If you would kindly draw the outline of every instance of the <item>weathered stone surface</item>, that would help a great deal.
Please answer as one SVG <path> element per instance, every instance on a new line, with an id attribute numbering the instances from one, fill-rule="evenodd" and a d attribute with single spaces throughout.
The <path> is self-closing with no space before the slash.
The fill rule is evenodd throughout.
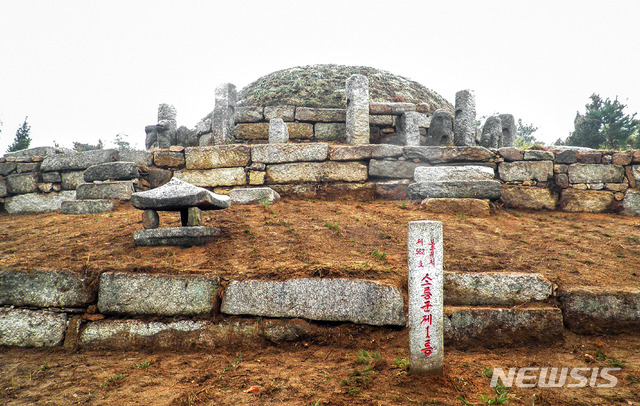
<path id="1" fill-rule="evenodd" d="M 8 194 L 7 185 L 5 179 L 0 177 L 0 198 L 2 197 L 6 197 Z"/>
<path id="2" fill-rule="evenodd" d="M 262 171 L 250 171 L 249 174 L 249 185 L 263 185 L 265 182 L 266 172 Z"/>
<path id="3" fill-rule="evenodd" d="M 369 120 L 369 82 L 367 77 L 363 75 L 353 75 L 346 80 L 346 97 L 347 101 L 346 122 L 346 143 L 354 145 L 369 144 L 370 135 Z"/>
<path id="4" fill-rule="evenodd" d="M 185 158 L 183 152 L 177 152 L 166 150 L 159 150 L 154 152 L 154 164 L 159 167 L 167 167 L 174 168 L 179 167 L 185 164 Z"/>
<path id="5" fill-rule="evenodd" d="M 41 173 L 41 177 L 43 182 L 50 183 L 60 183 L 62 180 L 61 174 L 58 172 L 44 172 L 46 173 Z"/>
<path id="6" fill-rule="evenodd" d="M 176 139 L 176 144 L 180 146 L 187 147 L 199 146 L 199 139 L 197 134 L 195 130 L 191 130 L 185 126 L 181 126 L 177 128 Z"/>
<path id="7" fill-rule="evenodd" d="M 515 140 L 517 127 L 516 126 L 514 116 L 511 114 L 500 114 L 499 117 L 501 121 L 502 125 L 502 147 L 507 147 L 507 148 L 515 146 Z"/>
<path id="8" fill-rule="evenodd" d="M 142 223 L 144 229 L 155 229 L 159 227 L 159 215 L 157 211 L 152 209 L 145 209 L 142 214 Z"/>
<path id="9" fill-rule="evenodd" d="M 626 151 L 622 152 L 617 152 L 613 154 L 612 159 L 612 164 L 617 165 L 624 166 L 629 165 L 632 161 L 633 157 L 633 153 L 630 151 Z"/>
<path id="10" fill-rule="evenodd" d="M 442 109 L 438 109 L 433 114 L 427 136 L 427 145 L 431 146 L 452 145 L 454 140 L 453 133 L 453 118 L 448 110 Z"/>
<path id="11" fill-rule="evenodd" d="M 502 122 L 498 116 L 492 116 L 487 118 L 483 127 L 482 132 L 480 143 L 482 147 L 495 149 L 502 148 L 503 144 L 502 139 Z"/>
<path id="12" fill-rule="evenodd" d="M 215 92 L 215 100 L 212 123 L 212 142 L 215 144 L 225 144 L 233 141 L 234 118 L 237 101 L 237 93 L 235 85 L 228 83 L 224 83 L 216 87 Z"/>
<path id="13" fill-rule="evenodd" d="M 394 178 L 399 178 L 412 179 L 416 168 L 427 165 L 424 163 L 417 163 L 410 161 L 388 160 L 371 159 L 369 163 L 369 176 L 375 177 Z"/>
<path id="14" fill-rule="evenodd" d="M 157 133 L 157 128 L 156 124 L 151 124 L 153 125 L 149 125 L 145 126 L 145 145 L 146 149 L 158 148 Z"/>
<path id="15" fill-rule="evenodd" d="M 245 188 L 235 189 L 230 192 L 229 196 L 233 204 L 249 204 L 264 203 L 273 204 L 280 200 L 280 195 L 274 190 L 268 187 L 264 187 L 262 188 Z"/>
<path id="16" fill-rule="evenodd" d="M 70 172 L 63 172 L 61 175 L 61 186 L 63 190 L 75 190 L 80 184 L 85 183 L 84 178 L 84 171 L 74 171 Z"/>
<path id="17" fill-rule="evenodd" d="M 554 210 L 559 196 L 550 193 L 552 192 L 548 189 L 544 188 L 508 185 L 502 185 L 501 199 L 507 207 L 538 210 L 543 209 L 550 210 Z"/>
<path id="18" fill-rule="evenodd" d="M 340 141 L 344 142 L 346 139 L 346 123 L 316 123 L 314 126 L 314 135 L 317 140 L 334 141 Z"/>
<path id="19" fill-rule="evenodd" d="M 76 198 L 79 200 L 107 199 L 122 200 L 130 200 L 131 196 L 134 192 L 133 183 L 132 181 L 109 181 L 111 182 L 95 183 L 84 183 L 77 186 L 76 193 Z"/>
<path id="20" fill-rule="evenodd" d="M 202 245 L 206 244 L 210 239 L 220 235 L 220 229 L 211 227 L 203 226 L 195 227 L 175 227 L 137 230 L 134 234 L 134 243 L 139 246 L 182 246 L 186 247 Z"/>
<path id="21" fill-rule="evenodd" d="M 11 194 L 21 194 L 32 193 L 37 191 L 37 185 L 39 177 L 37 173 L 24 173 L 20 174 L 16 174 L 10 175 L 6 177 L 7 191 Z"/>
<path id="22" fill-rule="evenodd" d="M 459 348 L 480 347 L 494 348 L 499 347 L 507 347 L 511 345 L 529 345 L 533 342 L 538 343 L 554 343 L 563 336 L 563 319 L 561 310 L 553 307 L 500 309 L 476 307 L 445 307 L 444 330 L 445 344 Z"/>
<path id="23" fill-rule="evenodd" d="M 265 106 L 264 109 L 264 116 L 265 120 L 269 121 L 272 119 L 280 118 L 287 122 L 291 122 L 294 121 L 295 112 L 296 108 L 295 106 Z"/>
<path id="24" fill-rule="evenodd" d="M 624 333 L 637 334 L 640 329 L 640 290 L 634 289 L 614 290 L 601 286 L 597 287 L 578 287 L 559 291 L 558 295 L 567 328 L 572 331 L 579 334 L 617 334 Z"/>
<path id="25" fill-rule="evenodd" d="M 412 147 L 420 145 L 420 135 L 418 125 L 418 112 L 405 112 L 397 120 L 396 129 L 398 136 L 399 144 Z"/>
<path id="26" fill-rule="evenodd" d="M 21 271 L 17 270 L 1 270 L 0 275 L 0 305 L 43 307 L 65 307 L 69 308 L 84 307 L 95 300 L 95 292 L 88 287 L 86 281 L 72 272 L 52 270 Z"/>
<path id="27" fill-rule="evenodd" d="M 500 305 L 515 305 L 535 301 L 543 301 L 549 298 L 553 293 L 553 284 L 540 274 L 492 272 L 488 273 L 446 272 L 444 278 L 445 304 L 457 306 Z"/>
<path id="28" fill-rule="evenodd" d="M 367 181 L 367 166 L 363 164 L 354 162 L 307 162 L 271 165 L 267 166 L 266 177 L 268 183 L 287 183 L 310 182 L 328 182 L 335 181 L 358 182 Z"/>
<path id="29" fill-rule="evenodd" d="M 244 167 L 249 163 L 251 155 L 251 148 L 246 145 L 235 144 L 231 145 L 222 145 L 216 146 L 188 148 L 185 150 L 186 164 L 186 169 L 210 169 L 217 168 Z"/>
<path id="30" fill-rule="evenodd" d="M 623 210 L 622 214 L 629 216 L 640 216 L 640 192 L 635 190 L 627 190 L 623 202 Z"/>
<path id="31" fill-rule="evenodd" d="M 412 103 L 392 102 L 371 102 L 369 105 L 369 114 L 376 115 L 400 115 L 406 112 L 411 112 L 416 111 L 416 105 Z"/>
<path id="32" fill-rule="evenodd" d="M 325 122 L 346 122 L 346 109 L 328 108 L 319 108 L 297 107 L 295 113 L 295 120 L 300 121 Z"/>
<path id="33" fill-rule="evenodd" d="M 38 183 L 37 186 L 38 191 L 43 193 L 47 193 L 51 192 L 53 188 L 53 184 L 51 183 Z M 2 195 L 1 189 L 0 190 L 0 195 Z"/>
<path id="34" fill-rule="evenodd" d="M 5 199 L 4 207 L 8 214 L 40 213 L 59 211 L 61 208 L 61 202 L 68 200 L 74 200 L 76 197 L 76 191 L 64 191 L 60 193 L 51 193 L 46 195 L 40 194 L 27 194 L 10 197 Z"/>
<path id="35" fill-rule="evenodd" d="M 471 216 L 482 217 L 490 215 L 490 204 L 488 199 L 456 198 L 426 198 L 421 203 L 421 208 L 427 212 L 436 213 L 443 213 L 448 214 L 452 213 L 459 214 L 463 214 Z"/>
<path id="36" fill-rule="evenodd" d="M 124 150 L 118 152 L 118 156 L 120 161 L 129 162 L 133 162 L 137 165 L 144 166 L 151 166 L 153 162 L 153 155 L 150 151 L 134 150 Z"/>
<path id="37" fill-rule="evenodd" d="M 167 149 L 173 145 L 176 145 L 177 131 L 177 126 L 175 120 L 160 120 L 156 126 L 157 132 L 157 144 L 158 148 Z"/>
<path id="38" fill-rule="evenodd" d="M 70 153 L 46 156 L 40 168 L 42 172 L 84 170 L 93 165 L 101 163 L 110 162 L 118 160 L 118 151 L 114 149 L 108 149 L 104 150 L 97 150 L 74 153 Z"/>
<path id="39" fill-rule="evenodd" d="M 500 182 L 493 180 L 482 180 L 480 181 L 453 181 L 423 182 L 415 183 L 409 186 L 407 192 L 409 198 L 413 200 L 429 198 L 463 198 L 486 199 L 495 200 L 500 198 L 501 190 L 501 186 Z"/>
<path id="40" fill-rule="evenodd" d="M 55 147 L 35 147 L 27 149 L 13 152 L 9 152 L 5 153 L 4 157 L 8 159 L 13 159 L 11 158 L 20 159 L 24 158 L 45 157 L 51 155 L 63 154 L 75 152 L 73 150 L 65 148 Z"/>
<path id="41" fill-rule="evenodd" d="M 66 314 L 22 309 L 0 309 L 0 345 L 8 346 L 27 347 L 54 347 L 62 344 L 67 326 L 67 318 Z"/>
<path id="42" fill-rule="evenodd" d="M 264 115 L 263 114 L 264 108 L 260 106 L 249 106 L 247 107 L 237 107 L 234 119 L 235 123 L 243 123 L 258 122 L 264 119 Z"/>
<path id="43" fill-rule="evenodd" d="M 414 180 L 417 182 L 442 181 L 468 181 L 493 179 L 495 175 L 494 170 L 488 167 L 470 165 L 468 166 L 440 166 L 436 167 L 426 166 L 421 166 L 416 168 L 414 174 Z"/>
<path id="44" fill-rule="evenodd" d="M 382 182 L 375 182 L 375 193 L 376 197 L 384 199 L 395 200 L 403 200 L 407 198 L 407 189 L 409 184 L 412 182 L 404 178 L 404 180 L 398 180 Z"/>
<path id="45" fill-rule="evenodd" d="M 596 151 L 577 151 L 576 156 L 578 163 L 589 164 L 602 164 L 602 152 Z"/>
<path id="46" fill-rule="evenodd" d="M 598 191 L 571 189 L 564 189 L 561 194 L 559 205 L 562 210 L 572 212 L 592 212 L 596 213 L 609 211 L 614 200 L 613 192 L 602 191 Z"/>
<path id="47" fill-rule="evenodd" d="M 561 150 L 553 150 L 555 157 L 555 162 L 558 164 L 572 164 L 577 162 L 577 151 L 572 149 L 563 149 Z"/>
<path id="48" fill-rule="evenodd" d="M 235 126 L 234 132 L 235 138 L 247 140 L 267 140 L 269 131 L 269 123 L 248 123 L 246 124 L 239 124 Z M 287 123 L 290 139 L 311 139 L 313 136 L 313 124 L 307 123 L 297 123 L 292 122 Z"/>
<path id="49" fill-rule="evenodd" d="M 213 311 L 220 282 L 219 277 L 197 276 L 166 276 L 143 274 L 104 272 L 100 277 L 98 300 L 98 308 L 102 314 L 115 314 L 169 316 L 191 316 L 209 314 Z"/>
<path id="50" fill-rule="evenodd" d="M 35 172 L 39 171 L 40 163 L 38 162 L 34 162 L 30 163 L 17 163 L 16 166 L 16 172 L 19 173 L 24 173 Z"/>
<path id="51" fill-rule="evenodd" d="M 170 182 L 158 188 L 143 192 L 134 193 L 131 197 L 131 204 L 135 207 L 142 210 L 149 209 L 164 211 L 177 211 L 185 209 L 189 207 L 198 207 L 204 210 L 214 210 L 227 208 L 230 204 L 230 198 L 227 196 L 219 195 L 200 187 L 195 186 L 179 179 L 173 178 Z"/>
<path id="52" fill-rule="evenodd" d="M 110 200 L 70 200 L 61 202 L 61 214 L 93 214 L 106 212 L 114 210 L 114 202 Z"/>
<path id="53" fill-rule="evenodd" d="M 151 167 L 152 168 L 147 168 L 147 174 L 143 177 L 149 184 L 151 188 L 156 188 L 165 184 L 170 181 L 173 176 L 173 172 L 172 171 L 159 168 L 155 168 Z"/>
<path id="54" fill-rule="evenodd" d="M 475 132 L 476 126 L 476 109 L 475 96 L 471 90 L 463 90 L 456 93 L 455 100 L 454 133 L 454 142 L 456 146 L 475 146 L 476 144 Z"/>
<path id="55" fill-rule="evenodd" d="M 390 115 L 370 115 L 369 117 L 370 123 L 370 125 L 374 126 L 385 127 L 391 127 L 395 126 L 396 118 L 396 116 Z"/>
<path id="56" fill-rule="evenodd" d="M 405 155 L 410 159 L 416 158 L 431 163 L 466 162 L 485 162 L 495 158 L 496 154 L 485 148 L 481 147 L 430 147 L 405 147 Z"/>
<path id="57" fill-rule="evenodd" d="M 197 186 L 205 187 L 228 186 L 242 185 L 246 184 L 246 177 L 244 169 L 240 167 L 236 167 L 234 168 L 218 168 L 206 170 L 187 170 L 177 171 L 174 173 L 174 177 Z"/>
<path id="58" fill-rule="evenodd" d="M 405 326 L 402 295 L 397 288 L 367 281 L 344 279 L 296 279 L 283 282 L 267 281 L 232 281 L 227 287 L 223 300 L 221 310 L 224 314 L 300 318 L 325 321 L 348 321 L 359 324 Z"/>
<path id="59" fill-rule="evenodd" d="M 507 182 L 514 181 L 530 181 L 534 180 L 539 181 L 546 181 L 553 176 L 553 162 L 549 161 L 517 161 L 513 162 L 508 162 L 500 163 L 498 169 L 500 179 Z"/>
<path id="60" fill-rule="evenodd" d="M 505 161 L 510 162 L 515 161 L 519 161 L 524 159 L 524 152 L 515 148 L 509 147 L 503 147 L 498 150 L 498 153 Z"/>
<path id="61" fill-rule="evenodd" d="M 278 118 L 276 119 L 271 119 L 269 125 L 269 144 L 281 144 L 289 142 L 289 134 L 287 126 L 283 119 Z"/>
<path id="62" fill-rule="evenodd" d="M 118 161 L 116 162 L 112 162 L 95 165 L 88 168 L 83 175 L 85 182 L 113 180 L 130 180 L 138 178 L 140 176 L 137 166 L 134 162 L 126 162 Z"/>
<path id="63" fill-rule="evenodd" d="M 398 157 L 403 154 L 403 148 L 399 146 L 387 144 L 371 144 L 367 145 L 350 146 L 334 145 L 329 146 L 329 160 L 345 161 L 368 160 L 366 159 L 377 158 Z"/>
<path id="64" fill-rule="evenodd" d="M 524 160 L 545 161 L 553 161 L 555 158 L 553 153 L 549 151 L 537 150 L 525 150 L 524 153 Z"/>
<path id="65" fill-rule="evenodd" d="M 252 146 L 251 151 L 251 160 L 254 162 L 270 164 L 271 163 L 278 163 L 308 161 L 322 161 L 327 159 L 328 153 L 328 144 L 324 143 L 306 143 L 304 144 L 265 144 Z"/>
<path id="66" fill-rule="evenodd" d="M 624 181 L 625 172 L 623 166 L 613 165 L 589 164 L 573 164 L 568 167 L 568 175 L 570 183 L 619 183 Z"/>
<path id="67" fill-rule="evenodd" d="M 17 164 L 14 162 L 2 162 L 4 163 L 0 163 L 0 176 L 6 176 L 10 174 L 16 170 Z"/>

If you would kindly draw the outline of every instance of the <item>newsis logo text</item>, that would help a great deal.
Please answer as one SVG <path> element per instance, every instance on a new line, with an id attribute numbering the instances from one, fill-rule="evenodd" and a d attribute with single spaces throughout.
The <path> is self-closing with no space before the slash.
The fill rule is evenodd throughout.
<path id="1" fill-rule="evenodd" d="M 520 388 L 532 387 L 551 388 L 567 387 L 568 388 L 578 388 L 587 386 L 601 388 L 611 388 L 617 385 L 618 379 L 611 372 L 618 371 L 622 368 L 598 368 L 576 367 L 572 368 L 564 367 L 559 368 L 555 367 L 551 368 L 547 367 L 523 367 L 521 368 L 510 368 L 507 373 L 501 368 L 494 368 L 490 386 L 495 388 L 500 380 L 505 387 L 510 387 L 514 386 Z"/>

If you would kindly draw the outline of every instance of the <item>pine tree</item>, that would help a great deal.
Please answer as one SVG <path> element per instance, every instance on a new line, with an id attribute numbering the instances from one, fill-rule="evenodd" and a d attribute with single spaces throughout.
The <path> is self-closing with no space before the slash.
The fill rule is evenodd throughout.
<path id="1" fill-rule="evenodd" d="M 23 124 L 18 128 L 13 144 L 8 147 L 7 152 L 12 152 L 27 149 L 31 143 L 31 139 L 29 135 L 30 131 L 30 126 L 27 121 L 28 117 L 25 117 Z"/>

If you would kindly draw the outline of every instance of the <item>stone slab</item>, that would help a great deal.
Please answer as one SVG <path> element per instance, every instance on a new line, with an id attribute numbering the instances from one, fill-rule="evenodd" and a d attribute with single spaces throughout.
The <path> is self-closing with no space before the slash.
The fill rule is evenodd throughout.
<path id="1" fill-rule="evenodd" d="M 108 199 L 128 201 L 130 199 L 134 191 L 133 185 L 133 181 L 108 181 L 110 182 L 94 183 L 84 183 L 77 186 L 76 193 L 76 199 L 81 200 Z"/>
<path id="2" fill-rule="evenodd" d="M 61 209 L 62 201 L 75 200 L 76 196 L 76 191 L 64 191 L 59 193 L 39 194 L 34 193 L 14 196 L 6 198 L 4 205 L 5 210 L 10 214 L 44 213 L 58 211 Z"/>
<path id="3" fill-rule="evenodd" d="M 269 123 L 249 123 L 241 124 L 243 123 L 235 125 L 234 132 L 235 138 L 245 140 L 268 140 L 269 128 Z M 313 138 L 313 133 L 314 125 L 310 123 L 303 123 L 287 122 L 287 126 L 290 139 L 309 139 Z"/>
<path id="4" fill-rule="evenodd" d="M 220 235 L 220 229 L 206 226 L 195 226 L 193 227 L 177 227 L 137 230 L 134 234 L 134 243 L 139 246 L 181 246 L 188 247 L 202 245 L 206 244 L 210 239 Z"/>
<path id="5" fill-rule="evenodd" d="M 439 146 L 417 146 L 415 147 L 405 147 L 405 155 L 410 159 L 419 159 L 433 164 L 438 163 L 463 162 L 487 162 L 496 158 L 496 154 L 488 149 L 482 147 L 464 146 L 449 146 L 445 147 Z"/>
<path id="6" fill-rule="evenodd" d="M 234 118 L 235 123 L 243 123 L 258 122 L 263 120 L 264 118 L 263 112 L 264 108 L 260 106 L 248 106 L 246 107 L 237 107 Z"/>
<path id="7" fill-rule="evenodd" d="M 93 165 L 118 160 L 118 151 L 114 149 L 108 149 L 106 150 L 99 150 L 71 153 L 52 155 L 46 156 L 41 166 L 41 172 L 84 170 Z"/>
<path id="8" fill-rule="evenodd" d="M 633 190 L 628 190 L 625 195 L 623 202 L 623 214 L 629 216 L 640 216 L 640 192 Z"/>
<path id="9" fill-rule="evenodd" d="M 127 162 L 117 161 L 94 165 L 88 168 L 84 171 L 83 176 L 85 182 L 103 181 L 112 180 L 131 180 L 139 178 L 140 176 L 136 163 L 132 162 Z"/>
<path id="10" fill-rule="evenodd" d="M 563 189 L 561 195 L 559 205 L 562 210 L 570 212 L 594 212 L 592 213 L 606 212 L 611 210 L 614 199 L 614 195 L 612 192 L 604 191 L 582 190 L 574 189 Z"/>
<path id="11" fill-rule="evenodd" d="M 481 166 L 470 165 L 466 166 L 440 166 L 436 167 L 422 166 L 416 168 L 414 172 L 414 180 L 417 182 L 442 181 L 462 181 L 485 180 L 490 180 L 494 178 L 495 174 L 492 168 Z"/>
<path id="12" fill-rule="evenodd" d="M 67 316 L 63 313 L 57 313 L 46 311 L 41 311 L 22 309 L 0 309 L 0 345 L 22 347 L 52 347 L 61 345 L 64 339 L 65 333 L 67 326 Z"/>
<path id="13" fill-rule="evenodd" d="M 568 167 L 568 172 L 569 182 L 574 184 L 585 183 L 620 183 L 624 181 L 625 175 L 624 167 L 617 165 L 587 164 L 573 164 Z"/>
<path id="14" fill-rule="evenodd" d="M 514 273 L 492 272 L 487 273 L 465 272 L 445 272 L 444 279 L 445 304 L 457 306 L 516 305 L 534 301 L 544 301 L 553 295 L 553 284 L 540 274 L 526 273 Z"/>
<path id="15" fill-rule="evenodd" d="M 532 181 L 547 181 L 548 179 L 553 177 L 553 161 L 516 161 L 514 162 L 504 162 L 499 164 L 498 168 L 498 172 L 501 180 L 508 182 L 517 181 L 515 182 Z"/>
<path id="16" fill-rule="evenodd" d="M 95 300 L 95 292 L 88 287 L 86 280 L 71 272 L 66 271 L 46 270 L 25 271 L 17 270 L 2 270 L 0 274 L 0 305 L 42 307 L 65 307 L 69 308 L 84 307 Z"/>
<path id="17" fill-rule="evenodd" d="M 68 153 L 74 153 L 75 151 L 66 148 L 54 147 L 36 147 L 27 149 L 13 152 L 8 152 L 3 156 L 6 158 L 14 158 L 18 159 L 22 158 L 45 157 L 51 155 L 63 154 Z"/>
<path id="18" fill-rule="evenodd" d="M 234 144 L 232 145 L 221 145 L 206 147 L 200 147 L 186 148 L 185 153 L 187 169 L 210 169 L 219 168 L 242 167 L 248 165 L 251 155 L 251 150 L 249 146 L 245 145 Z"/>
<path id="19" fill-rule="evenodd" d="M 37 185 L 39 178 L 38 173 L 23 173 L 19 174 L 15 174 L 7 176 L 6 179 L 7 190 L 9 194 L 23 194 L 32 193 L 37 191 Z"/>
<path id="20" fill-rule="evenodd" d="M 380 158 L 395 157 L 400 157 L 403 153 L 403 148 L 399 146 L 387 144 L 371 144 L 367 145 L 348 146 L 336 145 L 329 146 L 329 159 L 339 161 L 350 161 L 365 160 L 373 158 L 382 159 Z"/>
<path id="21" fill-rule="evenodd" d="M 416 105 L 412 103 L 394 102 L 369 102 L 369 114 L 374 115 L 400 115 L 406 112 L 412 112 L 416 111 Z"/>
<path id="22" fill-rule="evenodd" d="M 367 281 L 344 279 L 296 279 L 282 282 L 249 280 L 245 281 L 231 281 L 227 287 L 223 300 L 221 310 L 224 314 L 276 317 L 301 318 L 324 321 L 347 321 L 359 324 L 404 326 L 406 324 L 402 296 L 397 288 Z"/>
<path id="23" fill-rule="evenodd" d="M 393 160 L 371 159 L 369 162 L 369 176 L 374 177 L 402 179 L 413 179 L 416 168 L 427 165 L 424 163 L 401 160 Z"/>
<path id="24" fill-rule="evenodd" d="M 268 187 L 264 187 L 260 188 L 245 188 L 235 189 L 230 192 L 229 196 L 231 200 L 232 204 L 273 204 L 280 200 L 280 195 L 274 190 Z"/>
<path id="25" fill-rule="evenodd" d="M 197 207 L 204 210 L 215 210 L 228 208 L 230 204 L 230 198 L 227 196 L 216 194 L 208 190 L 193 185 L 176 178 L 174 178 L 166 184 L 158 188 L 143 192 L 134 193 L 131 198 L 131 202 L 134 207 L 143 210 L 150 209 L 164 211 L 177 211 L 193 207 Z"/>
<path id="26" fill-rule="evenodd" d="M 98 297 L 98 308 L 102 314 L 108 314 L 150 316 L 187 316 L 206 315 L 212 313 L 216 302 L 216 294 L 221 282 L 218 277 L 200 276 L 164 276 L 158 275 L 105 272 L 101 274 Z M 199 227 L 185 227 L 189 229 Z"/>
<path id="27" fill-rule="evenodd" d="M 63 172 L 61 175 L 61 186 L 63 190 L 76 190 L 80 184 L 85 183 L 84 178 L 84 171 L 73 171 L 69 172 Z"/>
<path id="28" fill-rule="evenodd" d="M 423 182 L 415 183 L 409 186 L 407 192 L 409 198 L 413 200 L 429 198 L 466 198 L 495 200 L 501 197 L 501 186 L 500 182 L 493 180 L 483 180 L 481 181 L 453 181 Z"/>
<path id="29" fill-rule="evenodd" d="M 254 145 L 251 149 L 251 160 L 254 162 L 269 164 L 277 163 L 296 162 L 323 161 L 327 159 L 328 153 L 328 144 L 324 143 L 308 143 L 304 144 L 274 144 Z"/>
<path id="30" fill-rule="evenodd" d="M 558 294 L 566 326 L 570 330 L 579 334 L 613 334 L 628 333 L 637 335 L 640 330 L 640 290 L 636 289 L 613 290 L 605 287 L 575 287 L 575 288 L 559 290 Z"/>
<path id="31" fill-rule="evenodd" d="M 325 122 L 346 122 L 346 109 L 330 108 L 319 108 L 297 107 L 295 113 L 295 120 L 298 121 Z"/>
<path id="32" fill-rule="evenodd" d="M 289 122 L 294 121 L 296 106 L 291 106 L 284 105 L 282 106 L 268 106 L 264 107 L 264 112 L 263 112 L 265 120 L 268 121 L 278 118 L 283 119 L 283 121 Z"/>
<path id="33" fill-rule="evenodd" d="M 524 160 L 547 161 L 553 161 L 555 157 L 553 153 L 549 151 L 539 150 L 525 150 L 524 153 Z"/>
<path id="34" fill-rule="evenodd" d="M 268 165 L 266 172 L 266 178 L 268 183 L 289 183 L 312 182 L 331 182 L 335 181 L 356 182 L 362 182 L 367 180 L 367 166 L 361 163 L 355 162 L 330 162 L 308 162 Z"/>
<path id="35" fill-rule="evenodd" d="M 114 208 L 114 201 L 102 199 L 100 200 L 71 200 L 62 202 L 61 207 L 61 214 L 94 214 L 112 211 Z"/>
<path id="36" fill-rule="evenodd" d="M 486 199 L 456 198 L 426 198 L 421 203 L 421 208 L 427 212 L 449 214 L 453 213 L 479 217 L 485 217 L 491 215 L 490 205 L 490 201 Z"/>
<path id="37" fill-rule="evenodd" d="M 155 166 L 159 167 L 170 168 L 175 168 L 182 167 L 185 163 L 185 159 L 183 151 L 160 150 L 156 150 L 153 155 L 153 159 Z"/>
<path id="38" fill-rule="evenodd" d="M 174 177 L 194 185 L 202 187 L 231 186 L 242 185 L 246 184 L 246 177 L 244 168 L 240 167 L 236 167 L 232 168 L 218 168 L 206 170 L 183 170 L 174 172 Z"/>
<path id="39" fill-rule="evenodd" d="M 144 166 L 151 166 L 153 162 L 153 155 L 151 152 L 142 150 L 122 150 L 118 152 L 118 160 L 126 162 L 133 162 L 137 165 Z"/>
<path id="40" fill-rule="evenodd" d="M 323 141 L 336 141 L 345 142 L 346 138 L 346 123 L 316 123 L 314 126 L 314 135 L 316 140 Z"/>
<path id="41" fill-rule="evenodd" d="M 558 196 L 554 194 L 553 195 L 549 189 L 544 188 L 509 185 L 502 185 L 501 199 L 506 207 L 526 209 L 539 210 L 543 209 L 550 210 L 554 210 L 558 200 Z"/>

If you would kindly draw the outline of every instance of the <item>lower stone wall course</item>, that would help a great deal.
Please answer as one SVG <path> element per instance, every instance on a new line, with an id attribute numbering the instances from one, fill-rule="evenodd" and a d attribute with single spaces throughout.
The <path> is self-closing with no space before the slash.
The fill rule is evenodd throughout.
<path id="1" fill-rule="evenodd" d="M 50 307 L 85 307 L 96 300 L 96 291 L 88 286 L 90 282 L 69 271 L 45 270 L 25 271 L 19 270 L 1 270 L 0 275 L 0 305 L 23 306 L 28 306 L 45 308 Z"/>
<path id="2" fill-rule="evenodd" d="M 489 305 L 514 305 L 536 301 L 544 301 L 552 296 L 554 288 L 552 283 L 539 274 L 494 272 L 486 273 L 454 272 L 444 272 L 444 305 L 466 306 Z"/>
<path id="3" fill-rule="evenodd" d="M 56 313 L 48 311 L 31 310 L 23 309 L 4 309 L 0 308 L 0 345 L 23 347 L 52 347 L 61 345 L 64 339 L 67 326 L 67 315 L 63 313 Z"/>
<path id="4" fill-rule="evenodd" d="M 405 147 L 405 155 L 410 159 L 418 159 L 423 160 L 432 164 L 452 162 L 486 162 L 496 158 L 496 154 L 488 149 L 481 147 L 459 147 L 448 146 L 444 147 L 434 146 L 429 147 L 425 146 Z"/>
<path id="5" fill-rule="evenodd" d="M 589 212 L 596 213 L 613 211 L 614 195 L 612 192 L 604 191 L 569 189 L 564 189 L 561 193 L 559 204 L 559 206 L 563 211 L 574 212 Z"/>
<path id="6" fill-rule="evenodd" d="M 84 183 L 77 186 L 76 193 L 76 198 L 79 200 L 95 200 L 99 199 L 116 200 L 130 200 L 134 191 L 133 182 L 131 181 L 108 181 L 110 182 L 94 183 Z"/>
<path id="7" fill-rule="evenodd" d="M 549 189 L 544 188 L 521 186 L 508 185 L 502 185 L 501 198 L 506 207 L 515 208 L 539 210 L 543 209 L 550 210 L 554 210 L 558 200 L 558 196 L 551 193 Z"/>
<path id="8" fill-rule="evenodd" d="M 246 185 L 246 175 L 243 167 L 236 167 L 234 168 L 220 168 L 205 170 L 183 170 L 174 172 L 174 176 L 179 179 L 197 186 L 204 187 L 229 186 L 242 185 Z"/>
<path id="9" fill-rule="evenodd" d="M 272 183 L 276 184 L 287 183 L 324 182 L 333 182 L 337 181 L 352 182 L 362 182 L 367 180 L 367 165 L 357 162 L 309 162 L 267 165 L 266 178 L 267 183 Z"/>
<path id="10" fill-rule="evenodd" d="M 13 196 L 5 199 L 4 207 L 8 214 L 19 214 L 42 213 L 60 211 L 62 202 L 76 199 L 76 191 L 64 191 L 59 193 L 39 194 L 33 193 Z"/>

